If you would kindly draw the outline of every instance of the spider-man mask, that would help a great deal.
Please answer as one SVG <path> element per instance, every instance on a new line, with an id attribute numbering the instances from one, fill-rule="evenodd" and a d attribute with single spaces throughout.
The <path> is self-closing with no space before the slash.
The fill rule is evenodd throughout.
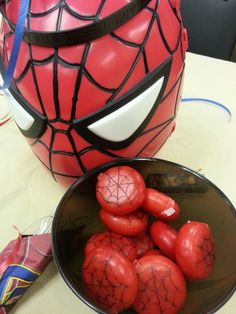
<path id="1" fill-rule="evenodd" d="M 181 21 L 178 1 L 172 0 L 95 0 L 91 1 L 59 0 L 40 1 L 32 0 L 27 18 L 26 27 L 13 80 L 8 92 L 10 105 L 15 121 L 36 155 L 50 171 L 55 179 L 64 185 L 68 185 L 89 170 L 101 164 L 117 158 L 140 156 L 149 157 L 154 155 L 161 147 L 173 130 L 180 97 L 187 40 Z M 1 5 L 2 23 L 0 38 L 0 53 L 1 73 L 6 70 L 13 43 L 20 0 L 11 0 Z"/>

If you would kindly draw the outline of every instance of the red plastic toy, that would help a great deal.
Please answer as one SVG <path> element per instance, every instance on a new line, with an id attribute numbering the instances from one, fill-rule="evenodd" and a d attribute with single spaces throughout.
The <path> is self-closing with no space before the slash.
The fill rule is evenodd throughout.
<path id="1" fill-rule="evenodd" d="M 109 169 L 105 172 L 99 174 L 97 183 L 96 188 L 96 197 L 102 208 L 116 215 L 123 215 L 131 213 L 141 206 L 144 201 L 145 197 L 145 184 L 144 180 L 139 172 L 132 168 L 125 166 L 117 166 Z"/>
<path id="2" fill-rule="evenodd" d="M 133 306 L 135 311 L 140 314 L 157 314 L 161 313 L 170 314 L 175 314 L 182 306 L 186 297 L 186 285 L 184 277 L 181 271 L 177 265 L 166 257 L 160 256 L 147 256 L 139 259 L 135 265 L 138 277 L 138 282 L 139 286 L 137 296 Z"/>
<path id="3" fill-rule="evenodd" d="M 103 247 L 96 249 L 86 256 L 82 269 L 82 278 L 89 295 L 94 299 L 96 303 L 103 307 L 107 313 L 115 314 L 130 307 L 134 301 L 138 290 L 138 281 L 134 266 L 128 259 L 121 254 L 111 248 Z"/>
<path id="4" fill-rule="evenodd" d="M 154 155 L 165 142 L 174 127 L 180 99 L 187 39 L 181 20 L 178 2 L 166 0 L 95 0 L 91 1 L 57 0 L 40 1 L 32 0 L 30 5 L 23 42 L 14 74 L 14 78 L 9 90 L 11 96 L 9 101 L 15 121 L 36 155 L 49 170 L 55 179 L 66 187 L 89 170 L 113 159 L 137 156 L 149 157 Z M 20 1 L 12 0 L 0 2 L 0 12 L 4 16 L 0 33 L 0 66 L 2 74 L 7 66 L 12 48 Z"/>
<path id="5" fill-rule="evenodd" d="M 213 269 L 215 258 L 215 254 L 214 243 L 210 227 L 206 223 L 196 222 L 188 222 L 182 226 L 179 232 L 177 241 L 176 246 L 176 259 L 183 272 L 187 275 L 189 279 L 205 279 L 209 276 Z"/>
<path id="6" fill-rule="evenodd" d="M 104 246 L 110 247 L 114 250 L 120 252 L 132 262 L 137 258 L 137 250 L 135 246 L 131 240 L 124 236 L 119 235 L 113 232 L 108 231 L 104 231 L 104 232 L 94 234 L 88 241 L 85 247 L 85 255 L 87 255 L 95 249 Z"/>
<path id="7" fill-rule="evenodd" d="M 146 188 L 146 197 L 144 202 L 142 205 L 142 209 L 143 209 L 154 216 L 162 220 L 166 221 L 170 221 L 174 220 L 178 217 L 180 213 L 180 209 L 178 205 L 175 200 L 174 200 L 167 195 L 151 188 Z"/>
<path id="8" fill-rule="evenodd" d="M 137 251 L 137 256 L 138 258 L 142 256 L 148 251 L 154 249 L 155 245 L 155 244 L 152 239 L 149 235 L 148 232 L 144 231 L 144 232 L 140 234 L 137 236 L 129 237 L 129 238 L 135 246 Z"/>
<path id="9" fill-rule="evenodd" d="M 178 232 L 173 228 L 167 224 L 163 222 L 159 221 L 155 221 L 151 226 L 150 230 L 151 236 L 153 240 L 155 243 L 165 255 L 174 260 L 175 260 L 176 243 L 177 241 Z"/>
<path id="10" fill-rule="evenodd" d="M 148 220 L 148 216 L 144 213 L 142 211 L 138 210 L 130 214 L 123 216 L 116 216 L 101 208 L 100 213 L 100 218 L 107 228 L 112 231 L 122 235 L 133 236 L 137 235 L 141 233 L 147 228 Z"/>

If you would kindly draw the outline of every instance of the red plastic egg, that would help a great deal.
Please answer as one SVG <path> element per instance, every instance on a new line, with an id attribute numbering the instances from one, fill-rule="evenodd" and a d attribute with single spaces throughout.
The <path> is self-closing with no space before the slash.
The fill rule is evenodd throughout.
<path id="1" fill-rule="evenodd" d="M 138 210 L 130 214 L 125 215 L 123 216 L 119 216 L 112 214 L 107 211 L 101 208 L 100 213 L 100 218 L 101 220 L 108 229 L 112 231 L 122 235 L 133 236 L 137 235 L 141 233 L 146 229 L 148 222 L 148 216 L 144 213 L 142 211 Z"/>
<path id="2" fill-rule="evenodd" d="M 138 288 L 138 282 L 136 272 L 133 264 L 128 259 L 118 252 L 108 247 L 101 247 L 94 250 L 88 255 L 86 257 L 82 269 L 82 279 L 89 295 L 95 302 L 105 309 L 107 313 L 115 314 L 130 307 L 135 300 Z"/>
<path id="3" fill-rule="evenodd" d="M 124 236 L 116 234 L 116 233 L 109 231 L 105 231 L 103 232 L 94 234 L 88 241 L 85 247 L 85 255 L 87 255 L 95 249 L 100 247 L 103 246 L 111 247 L 112 249 L 117 251 L 121 253 L 126 257 L 132 262 L 133 261 L 137 258 L 137 250 L 135 246 L 131 240 Z"/>
<path id="4" fill-rule="evenodd" d="M 161 249 L 165 255 L 174 260 L 175 260 L 175 255 L 176 245 L 178 233 L 174 228 L 165 223 L 160 221 L 155 221 L 151 226 L 150 230 L 151 236 L 156 245 Z"/>
<path id="5" fill-rule="evenodd" d="M 146 197 L 144 202 L 142 205 L 142 209 L 146 211 L 161 220 L 166 221 L 170 221 L 174 220 L 178 217 L 180 213 L 180 209 L 178 205 L 175 201 L 167 195 L 151 188 L 146 188 Z"/>
<path id="6" fill-rule="evenodd" d="M 208 277 L 211 273 L 213 269 L 215 258 L 215 254 L 214 243 L 212 233 L 210 227 L 206 223 L 196 222 L 188 222 L 182 226 L 179 232 L 176 245 L 176 258 L 177 262 L 185 274 L 190 279 L 204 279 Z"/>
<path id="7" fill-rule="evenodd" d="M 96 196 L 98 201 L 102 208 L 116 215 L 123 215 L 128 214 L 134 211 L 141 206 L 144 201 L 145 197 L 145 184 L 144 180 L 141 175 L 134 169 L 130 167 L 124 166 L 117 166 L 109 169 L 105 172 L 99 174 L 97 183 L 96 188 Z"/>
<path id="8" fill-rule="evenodd" d="M 137 256 L 138 258 L 142 256 L 148 251 L 154 249 L 155 245 L 155 244 L 150 236 L 147 232 L 144 232 L 137 236 L 129 237 L 129 238 L 132 242 L 136 248 L 137 252 Z"/>
<path id="9" fill-rule="evenodd" d="M 135 263 L 138 280 L 138 292 L 133 307 L 136 312 L 140 314 L 158 314 L 162 313 L 169 314 L 173 314 L 177 313 L 184 303 L 186 296 L 186 283 L 183 274 L 177 265 L 168 258 L 161 256 L 147 256 L 141 258 Z"/>

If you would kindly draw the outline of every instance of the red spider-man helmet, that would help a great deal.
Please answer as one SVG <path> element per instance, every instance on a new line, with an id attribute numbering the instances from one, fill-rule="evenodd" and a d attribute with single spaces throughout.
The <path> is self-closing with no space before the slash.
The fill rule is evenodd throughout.
<path id="1" fill-rule="evenodd" d="M 186 33 L 182 26 L 178 0 L 95 0 L 91 1 L 63 0 L 49 0 L 45 1 L 31 0 L 26 26 L 18 60 L 10 89 L 11 101 L 10 105 L 17 125 L 31 146 L 32 150 L 50 171 L 55 179 L 66 186 L 92 168 L 113 159 L 135 156 L 152 157 L 165 142 L 174 127 L 180 96 L 187 42 Z M 1 4 L 2 22 L 0 37 L 0 59 L 2 74 L 7 66 L 13 43 L 15 27 L 19 10 L 20 0 L 10 0 Z"/>

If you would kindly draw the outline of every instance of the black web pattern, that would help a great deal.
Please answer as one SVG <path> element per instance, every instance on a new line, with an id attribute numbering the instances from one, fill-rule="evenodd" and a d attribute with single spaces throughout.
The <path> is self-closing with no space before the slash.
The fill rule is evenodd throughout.
<path id="1" fill-rule="evenodd" d="M 203 263 L 209 268 L 211 268 L 213 266 L 215 259 L 215 251 L 213 242 L 211 238 L 210 237 L 208 238 L 203 238 L 202 243 L 199 245 L 198 246 L 202 253 L 202 259 L 199 260 L 198 263 Z"/>
<path id="2" fill-rule="evenodd" d="M 51 172 L 54 178 L 58 176 L 77 178 L 78 176 L 69 175 L 65 173 L 58 172 L 53 169 L 52 155 L 61 155 L 76 158 L 78 165 L 84 174 L 88 170 L 82 160 L 83 156 L 90 152 L 98 151 L 102 154 L 115 158 L 123 158 L 116 152 L 87 144 L 89 145 L 78 152 L 72 132 L 74 130 L 72 122 L 76 117 L 76 106 L 78 99 L 78 93 L 80 89 L 82 78 L 85 77 L 97 88 L 110 94 L 107 103 L 115 99 L 130 78 L 141 58 L 142 60 L 146 74 L 150 72 L 147 58 L 146 45 L 153 27 L 157 26 L 166 50 L 173 56 L 181 44 L 182 26 L 176 13 L 175 14 L 177 20 L 180 26 L 179 34 L 176 46 L 173 50 L 169 47 L 163 31 L 161 25 L 157 12 L 159 0 L 156 0 L 154 10 L 150 5 L 144 9 L 151 13 L 151 17 L 149 26 L 145 36 L 143 42 L 139 44 L 125 40 L 119 36 L 114 32 L 109 35 L 114 39 L 126 46 L 137 48 L 137 54 L 130 68 L 120 84 L 117 88 L 108 88 L 96 81 L 86 68 L 86 62 L 88 57 L 91 44 L 85 43 L 82 58 L 80 63 L 70 63 L 58 55 L 58 48 L 53 49 L 53 53 L 44 60 L 37 60 L 33 59 L 32 47 L 27 43 L 30 59 L 21 74 L 13 81 L 16 86 L 22 81 L 29 71 L 31 71 L 36 91 L 37 96 L 42 112 L 48 119 L 48 127 L 52 132 L 51 140 L 49 145 L 40 138 L 36 139 L 31 145 L 42 145 L 49 153 L 49 167 L 43 163 Z M 59 65 L 65 68 L 77 70 L 77 75 L 72 100 L 70 119 L 66 120 L 62 119 L 60 109 L 60 104 L 58 86 L 58 67 Z M 49 119 L 43 102 L 35 69 L 35 66 L 43 66 L 53 62 L 53 96 L 56 115 L 55 119 Z M 44 12 L 36 13 L 29 12 L 27 19 L 27 26 L 30 31 L 31 18 L 43 17 L 57 10 L 58 12 L 56 30 L 60 31 L 63 13 L 65 11 L 78 20 L 88 20 L 92 23 L 96 22 L 99 18 L 101 12 L 105 4 L 106 0 L 101 0 L 100 4 L 95 15 L 84 16 L 77 13 L 67 4 L 66 0 L 60 0 L 55 6 Z M 168 126 L 172 123 L 176 116 L 176 105 L 178 101 L 178 95 L 176 99 L 175 109 L 172 116 L 168 120 L 148 129 L 147 128 L 138 136 L 141 137 L 150 132 L 154 132 L 152 139 L 143 145 L 142 149 L 137 154 L 137 156 L 142 154 L 148 146 L 161 134 L 165 131 Z M 69 141 L 73 152 L 54 150 L 54 144 L 57 133 L 61 133 L 65 134 Z M 175 89 L 176 85 L 181 83 L 183 70 L 177 81 L 165 95 L 161 102 L 162 103 L 171 93 Z M 58 129 L 54 124 L 59 122 L 63 124 L 64 128 Z M 7 36 L 12 36 L 11 32 L 4 36 L 4 43 Z M 182 62 L 184 62 L 183 49 L 181 49 L 182 57 Z M 170 0 L 167 1 L 175 13 L 175 9 L 171 6 Z M 3 57 L 7 55 L 3 50 Z"/>
<path id="3" fill-rule="evenodd" d="M 105 232 L 98 233 L 91 237 L 87 243 L 87 253 L 88 253 L 92 252 L 95 248 L 99 248 L 102 246 L 108 246 L 112 248 L 116 251 L 121 253 L 125 256 L 132 262 L 136 259 L 137 255 L 137 252 L 135 246 L 132 241 L 128 238 L 122 235 L 117 234 L 111 231 L 103 231 Z"/>
<path id="4" fill-rule="evenodd" d="M 99 181 L 95 192 L 99 193 L 102 198 L 108 203 L 115 203 L 117 207 L 123 206 L 124 202 L 128 202 L 128 203 L 132 204 L 133 199 L 132 198 L 132 194 L 129 192 L 134 190 L 134 182 L 132 179 L 132 173 L 131 175 L 131 179 L 129 173 L 127 173 L 127 175 L 120 173 L 120 166 L 118 169 L 118 173 L 112 176 L 105 173 L 102 175 L 106 175 L 106 180 L 105 184 L 100 184 Z M 104 194 L 104 190 L 106 191 Z"/>
<path id="5" fill-rule="evenodd" d="M 149 267 L 145 267 L 144 271 L 138 271 L 137 275 L 140 283 L 137 297 L 136 302 L 134 308 L 144 312 L 155 307 L 157 313 L 163 314 L 164 313 L 175 310 L 177 313 L 178 307 L 178 296 L 181 291 L 176 285 L 172 278 L 172 274 L 170 269 L 164 270 L 157 274 L 154 267 L 150 265 Z"/>
<path id="6" fill-rule="evenodd" d="M 120 279 L 117 272 L 117 268 L 114 267 L 114 253 L 110 253 L 110 256 L 108 256 L 102 260 L 101 259 L 97 260 L 96 255 L 92 256 L 87 266 L 83 268 L 83 274 L 85 285 L 92 299 L 93 299 L 101 306 L 110 311 L 115 311 L 120 310 L 121 305 L 125 303 L 126 295 L 125 297 L 126 292 L 129 287 L 127 283 Z"/>

